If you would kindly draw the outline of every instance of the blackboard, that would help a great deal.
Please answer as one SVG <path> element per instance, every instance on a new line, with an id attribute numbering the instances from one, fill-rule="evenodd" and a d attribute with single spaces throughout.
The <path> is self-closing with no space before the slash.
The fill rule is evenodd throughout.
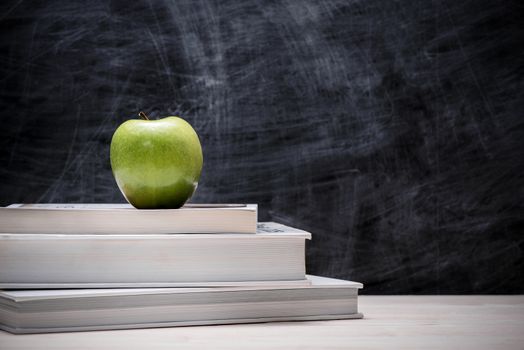
<path id="1" fill-rule="evenodd" d="M 61 1 L 4 1 L 0 6 L 0 124 L 0 205 L 21 202 L 123 202 L 109 166 L 109 143 L 116 126 L 143 110 L 154 118 L 178 114 L 190 122 L 200 135 L 205 159 L 203 174 L 193 202 L 244 202 L 260 204 L 260 220 L 273 220 L 311 231 L 314 239 L 307 245 L 307 268 L 310 273 L 361 281 L 367 285 L 363 293 L 524 293 L 523 177 L 524 167 L 523 28 L 519 2 L 461 1 L 210 1 Z"/>

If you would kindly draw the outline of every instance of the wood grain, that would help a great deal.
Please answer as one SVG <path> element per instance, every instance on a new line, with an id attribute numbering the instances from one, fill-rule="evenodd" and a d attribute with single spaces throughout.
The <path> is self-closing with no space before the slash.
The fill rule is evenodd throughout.
<path id="1" fill-rule="evenodd" d="M 0 331 L 0 348 L 4 350 L 13 349 L 143 349 L 327 349 L 345 349 L 349 348 L 370 349 L 524 349 L 524 296 L 362 296 L 360 306 L 365 318 L 361 320 L 272 323 L 265 324 L 189 327 L 137 330 L 28 335 L 14 335 Z"/>

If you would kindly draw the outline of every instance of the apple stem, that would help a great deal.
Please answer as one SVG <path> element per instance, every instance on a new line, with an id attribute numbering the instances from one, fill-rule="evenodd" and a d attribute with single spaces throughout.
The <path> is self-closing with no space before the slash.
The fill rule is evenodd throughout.
<path id="1" fill-rule="evenodd" d="M 149 120 L 149 119 L 145 113 L 141 111 L 137 114 L 141 117 L 141 118 L 145 120 Z"/>

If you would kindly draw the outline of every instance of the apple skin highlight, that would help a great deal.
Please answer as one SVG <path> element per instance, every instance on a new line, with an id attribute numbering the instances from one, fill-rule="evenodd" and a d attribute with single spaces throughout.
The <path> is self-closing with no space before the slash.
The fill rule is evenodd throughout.
<path id="1" fill-rule="evenodd" d="M 136 208 L 141 209 L 175 209 L 183 206 L 196 190 L 203 166 L 203 157 L 201 145 L 197 134 L 190 124 L 182 118 L 172 116 L 157 120 L 150 120 L 141 111 L 140 115 L 144 120 L 135 119 L 126 121 L 119 126 L 113 135 L 110 148 L 110 158 L 113 174 L 120 190 L 128 202 Z"/>

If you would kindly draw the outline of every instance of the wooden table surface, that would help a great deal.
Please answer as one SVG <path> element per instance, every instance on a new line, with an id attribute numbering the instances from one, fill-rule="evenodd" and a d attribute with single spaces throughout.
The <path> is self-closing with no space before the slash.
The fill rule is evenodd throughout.
<path id="1" fill-rule="evenodd" d="M 84 332 L 55 334 L 15 335 L 0 331 L 0 349 L 112 349 L 229 349 L 344 349 L 348 348 L 365 349 L 524 349 L 524 296 L 361 296 L 359 308 L 366 318 L 358 320 L 270 323 L 264 324 L 209 326 L 110 331 Z"/>

